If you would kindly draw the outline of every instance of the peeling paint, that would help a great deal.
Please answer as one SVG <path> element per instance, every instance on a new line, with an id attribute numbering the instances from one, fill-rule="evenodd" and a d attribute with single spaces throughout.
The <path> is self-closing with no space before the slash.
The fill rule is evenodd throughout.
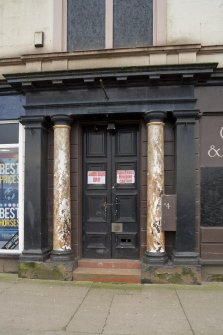
<path id="1" fill-rule="evenodd" d="M 70 187 L 70 127 L 65 125 L 58 126 L 54 126 L 54 226 L 53 243 L 53 247 L 54 251 L 67 251 L 71 250 L 71 210 Z"/>
<path id="2" fill-rule="evenodd" d="M 148 140 L 147 183 L 147 251 L 155 253 L 160 252 L 165 252 L 165 247 L 164 234 L 161 228 L 161 196 L 163 192 L 164 188 L 164 124 L 161 122 L 152 122 L 147 124 L 148 130 Z"/>

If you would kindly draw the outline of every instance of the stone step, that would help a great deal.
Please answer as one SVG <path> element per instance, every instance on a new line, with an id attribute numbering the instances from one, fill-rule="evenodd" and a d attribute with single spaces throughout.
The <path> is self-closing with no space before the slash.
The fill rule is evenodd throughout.
<path id="1" fill-rule="evenodd" d="M 118 259 L 80 259 L 78 263 L 78 267 L 83 268 L 97 268 L 102 269 L 100 268 L 109 269 L 140 269 L 140 261 L 138 260 Z"/>
<path id="2" fill-rule="evenodd" d="M 93 268 L 79 267 L 73 271 L 73 280 L 78 281 L 89 281 L 93 282 L 112 283 L 131 283 L 137 284 L 141 283 L 141 271 L 138 269 L 127 269 L 107 268 Z"/>

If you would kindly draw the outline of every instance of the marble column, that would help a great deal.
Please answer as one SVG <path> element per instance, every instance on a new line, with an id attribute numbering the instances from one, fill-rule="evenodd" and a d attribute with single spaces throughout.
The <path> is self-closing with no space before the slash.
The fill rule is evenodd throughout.
<path id="1" fill-rule="evenodd" d="M 161 222 L 162 218 L 161 203 L 161 197 L 164 191 L 164 126 L 165 112 L 150 112 L 145 115 L 145 120 L 147 124 L 148 135 L 147 156 L 147 249 L 144 258 L 144 262 L 161 264 L 166 262 L 165 243 L 164 233 L 162 230 Z"/>
<path id="2" fill-rule="evenodd" d="M 71 235 L 71 203 L 70 180 L 70 132 L 72 120 L 69 116 L 61 115 L 51 117 L 54 127 L 54 180 L 53 217 L 53 245 L 52 260 L 70 260 L 72 256 Z"/>

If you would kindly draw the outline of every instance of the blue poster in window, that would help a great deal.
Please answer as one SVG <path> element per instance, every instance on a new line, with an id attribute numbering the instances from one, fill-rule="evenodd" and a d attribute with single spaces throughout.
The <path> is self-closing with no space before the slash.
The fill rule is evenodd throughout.
<path id="1" fill-rule="evenodd" d="M 0 249 L 18 250 L 19 246 L 19 234 L 18 230 L 19 226 L 18 221 L 19 216 L 18 213 L 18 185 L 19 181 L 18 166 L 18 148 L 5 148 L 0 150 Z"/>

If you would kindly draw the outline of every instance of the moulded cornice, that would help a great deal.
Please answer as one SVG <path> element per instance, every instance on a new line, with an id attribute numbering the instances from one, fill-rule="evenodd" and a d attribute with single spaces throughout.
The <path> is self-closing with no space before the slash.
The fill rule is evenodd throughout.
<path id="1" fill-rule="evenodd" d="M 120 68 L 86 70 L 80 70 L 41 72 L 30 73 L 8 74 L 4 76 L 8 84 L 15 89 L 21 92 L 24 92 L 32 90 L 53 89 L 63 88 L 64 89 L 84 87 L 90 85 L 93 87 L 99 87 L 102 81 L 105 82 L 107 87 L 118 87 L 124 84 L 125 86 L 154 85 L 171 85 L 176 84 L 185 85 L 195 85 L 199 83 L 203 83 L 207 81 L 213 73 L 217 66 L 217 63 L 209 63 L 205 64 L 194 64 L 168 65 Z"/>
<path id="2" fill-rule="evenodd" d="M 118 68 L 126 68 L 130 66 L 134 67 L 157 66 L 178 66 L 182 66 L 185 64 L 193 64 L 208 63 L 212 58 L 214 54 L 218 55 L 219 64 L 223 67 L 223 45 L 213 46 L 202 46 L 199 44 L 187 44 L 183 45 L 169 45 L 129 48 L 95 50 L 66 52 L 61 52 L 45 53 L 21 55 L 20 57 L 6 58 L 0 58 L 0 80 L 2 75 L 2 74 L 15 73 L 40 73 L 60 71 L 74 71 L 92 69 L 96 69 L 100 70 L 106 68 L 113 68 L 114 70 Z"/>

